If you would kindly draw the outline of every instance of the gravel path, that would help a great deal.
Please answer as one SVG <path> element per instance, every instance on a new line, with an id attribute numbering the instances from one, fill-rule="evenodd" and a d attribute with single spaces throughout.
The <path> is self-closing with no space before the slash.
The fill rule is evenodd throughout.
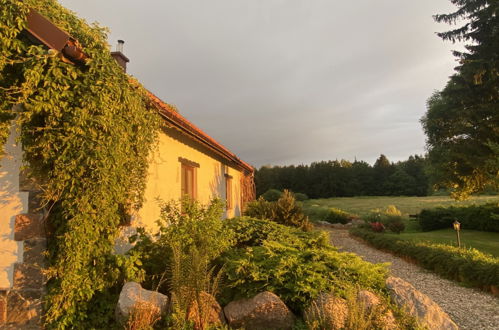
<path id="1" fill-rule="evenodd" d="M 491 295 L 475 289 L 467 288 L 461 286 L 451 281 L 442 278 L 435 274 L 421 268 L 400 258 L 388 253 L 380 251 L 350 237 L 347 230 L 334 229 L 328 228 L 320 228 L 330 232 L 331 242 L 341 250 L 356 253 L 365 260 L 374 263 L 391 262 L 391 274 L 409 282 L 419 290 L 427 295 L 437 303 L 447 313 L 461 329 L 478 330 L 499 330 L 499 300 Z"/>

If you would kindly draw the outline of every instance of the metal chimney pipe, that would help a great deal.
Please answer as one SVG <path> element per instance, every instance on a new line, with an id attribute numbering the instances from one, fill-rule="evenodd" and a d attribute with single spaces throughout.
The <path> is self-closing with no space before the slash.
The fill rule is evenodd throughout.
<path id="1" fill-rule="evenodd" d="M 124 40 L 118 40 L 118 45 L 117 43 L 116 51 L 123 53 L 124 44 Z"/>

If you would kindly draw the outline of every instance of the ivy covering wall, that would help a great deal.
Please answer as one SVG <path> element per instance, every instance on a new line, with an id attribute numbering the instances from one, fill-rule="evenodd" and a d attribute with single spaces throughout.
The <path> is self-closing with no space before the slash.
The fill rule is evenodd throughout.
<path id="1" fill-rule="evenodd" d="M 88 324 L 88 312 L 93 298 L 126 277 L 134 277 L 134 259 L 113 255 L 114 241 L 118 234 L 118 226 L 127 211 L 140 206 L 147 167 L 147 156 L 154 144 L 160 121 L 154 109 L 150 107 L 142 87 L 137 83 L 130 83 L 129 78 L 110 56 L 106 30 L 95 25 L 89 25 L 53 0 L 0 0 L 0 147 L 4 144 L 13 119 L 17 122 L 24 151 L 24 159 L 43 192 L 43 202 L 50 211 L 48 222 L 50 230 L 49 246 L 48 291 L 45 305 L 47 326 L 54 328 L 81 328 Z M 78 40 L 89 59 L 84 65 L 74 65 L 63 62 L 57 52 L 35 44 L 23 33 L 29 8 L 33 8 Z M 22 111 L 14 115 L 12 107 L 22 104 Z"/>

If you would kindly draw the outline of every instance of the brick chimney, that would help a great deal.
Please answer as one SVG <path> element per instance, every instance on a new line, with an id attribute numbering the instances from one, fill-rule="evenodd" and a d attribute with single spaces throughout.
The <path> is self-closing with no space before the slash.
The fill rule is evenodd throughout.
<path id="1" fill-rule="evenodd" d="M 116 51 L 111 52 L 111 54 L 113 57 L 117 62 L 124 70 L 126 73 L 126 67 L 129 60 L 123 53 L 124 40 L 118 40 L 118 45 L 117 43 Z"/>

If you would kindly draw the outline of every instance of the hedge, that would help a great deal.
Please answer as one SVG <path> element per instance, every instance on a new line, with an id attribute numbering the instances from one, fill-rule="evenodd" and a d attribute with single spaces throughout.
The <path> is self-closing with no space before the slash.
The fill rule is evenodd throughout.
<path id="1" fill-rule="evenodd" d="M 481 288 L 487 290 L 492 290 L 491 286 L 499 287 L 499 259 L 474 249 L 464 249 L 443 244 L 439 244 L 426 242 L 416 242 L 403 240 L 381 234 L 377 234 L 364 229 L 352 228 L 350 233 L 365 240 L 376 248 L 389 250 L 398 255 L 410 257 L 423 267 L 433 271 L 442 276 L 462 283 L 466 285 Z"/>
<path id="2" fill-rule="evenodd" d="M 422 231 L 428 231 L 446 228 L 452 228 L 452 223 L 457 219 L 461 224 L 461 229 L 470 229 L 493 232 L 499 232 L 499 203 L 490 203 L 483 205 L 475 205 L 464 207 L 440 207 L 433 209 L 425 209 L 421 211 L 418 218 Z"/>

